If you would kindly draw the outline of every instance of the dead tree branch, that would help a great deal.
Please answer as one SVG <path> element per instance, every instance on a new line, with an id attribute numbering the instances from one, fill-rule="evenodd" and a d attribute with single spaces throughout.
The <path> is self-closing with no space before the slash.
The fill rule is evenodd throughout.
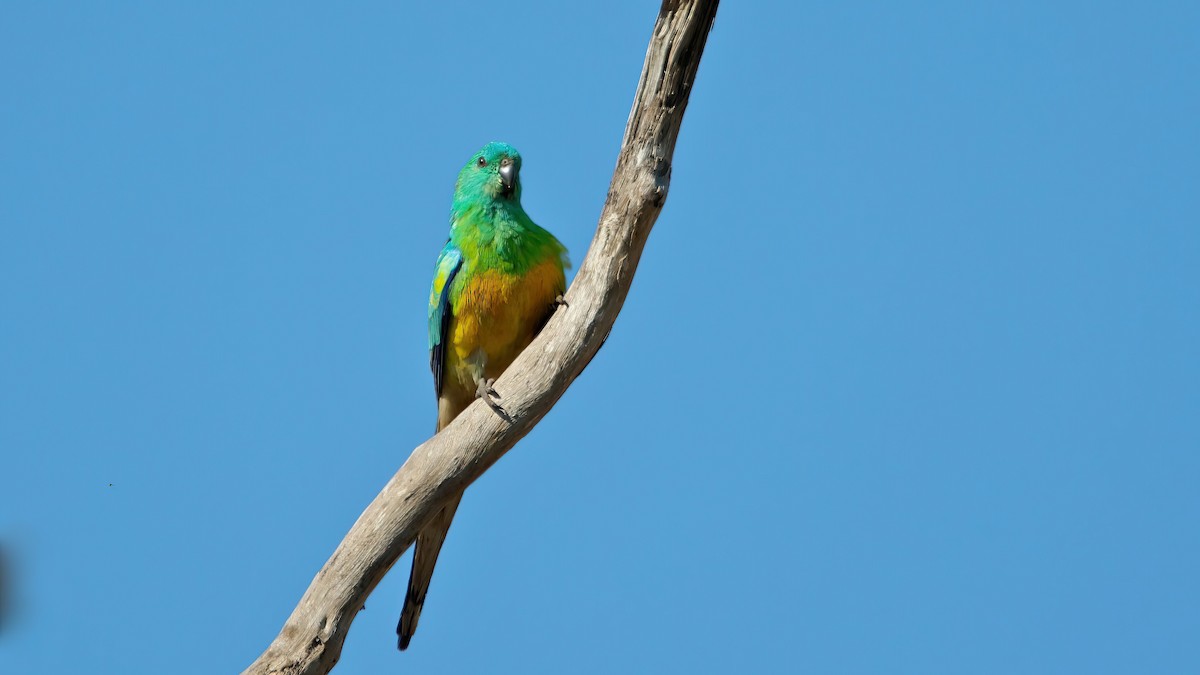
<path id="1" fill-rule="evenodd" d="M 542 332 L 496 383 L 512 422 L 504 421 L 478 401 L 444 430 L 420 445 L 362 514 L 315 578 L 273 643 L 242 675 L 324 675 L 335 666 L 352 621 L 380 580 L 413 541 L 422 524 L 445 499 L 473 483 L 545 415 L 594 356 L 609 333 L 627 295 L 643 248 L 667 195 L 676 140 L 707 37 L 716 14 L 718 0 L 664 0 L 656 22 L 614 174 L 594 240 L 567 295 L 568 306 L 561 307 Z"/>

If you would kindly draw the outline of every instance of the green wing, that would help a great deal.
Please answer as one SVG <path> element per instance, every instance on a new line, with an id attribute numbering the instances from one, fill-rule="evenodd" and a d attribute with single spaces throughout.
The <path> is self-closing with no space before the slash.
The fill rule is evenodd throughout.
<path id="1" fill-rule="evenodd" d="M 463 263 L 462 252 L 449 240 L 438 257 L 429 303 L 429 337 L 430 363 L 435 382 L 435 392 L 440 398 L 443 388 L 448 331 L 452 313 L 450 298 L 451 286 Z"/>

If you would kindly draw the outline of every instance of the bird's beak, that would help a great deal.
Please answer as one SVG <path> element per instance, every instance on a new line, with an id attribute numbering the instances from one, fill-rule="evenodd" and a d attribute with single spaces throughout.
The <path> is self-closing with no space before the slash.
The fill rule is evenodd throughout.
<path id="1" fill-rule="evenodd" d="M 502 182 L 503 192 L 507 195 L 512 193 L 516 184 L 518 175 L 518 169 L 516 164 L 510 158 L 505 158 L 501 160 L 498 172 Z"/>

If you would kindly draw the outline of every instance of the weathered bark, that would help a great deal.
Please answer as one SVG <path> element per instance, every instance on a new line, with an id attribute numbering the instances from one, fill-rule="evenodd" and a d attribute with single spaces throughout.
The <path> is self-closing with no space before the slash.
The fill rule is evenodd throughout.
<path id="1" fill-rule="evenodd" d="M 719 0 L 664 0 L 657 19 L 614 174 L 595 237 L 565 300 L 570 304 L 559 309 L 541 333 L 495 384 L 511 421 L 506 421 L 478 401 L 445 429 L 419 446 L 363 513 L 317 575 L 273 643 L 243 674 L 325 674 L 336 664 L 352 620 L 381 579 L 412 542 L 420 528 L 442 501 L 466 488 L 528 432 L 545 415 L 595 355 L 609 333 L 627 295 L 644 245 L 667 196 L 674 147 L 706 40 Z"/>

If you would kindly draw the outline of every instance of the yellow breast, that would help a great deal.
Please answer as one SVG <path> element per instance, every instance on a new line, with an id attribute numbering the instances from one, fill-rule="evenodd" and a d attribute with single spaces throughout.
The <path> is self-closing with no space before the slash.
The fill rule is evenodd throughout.
<path id="1" fill-rule="evenodd" d="M 482 377 L 494 378 L 499 376 L 532 339 L 552 312 L 555 298 L 565 290 L 565 279 L 560 263 L 553 260 L 535 266 L 522 276 L 491 270 L 469 276 L 462 287 L 454 307 L 449 332 L 447 374 L 454 374 L 463 386 L 474 390 L 473 369 L 482 367 Z"/>

